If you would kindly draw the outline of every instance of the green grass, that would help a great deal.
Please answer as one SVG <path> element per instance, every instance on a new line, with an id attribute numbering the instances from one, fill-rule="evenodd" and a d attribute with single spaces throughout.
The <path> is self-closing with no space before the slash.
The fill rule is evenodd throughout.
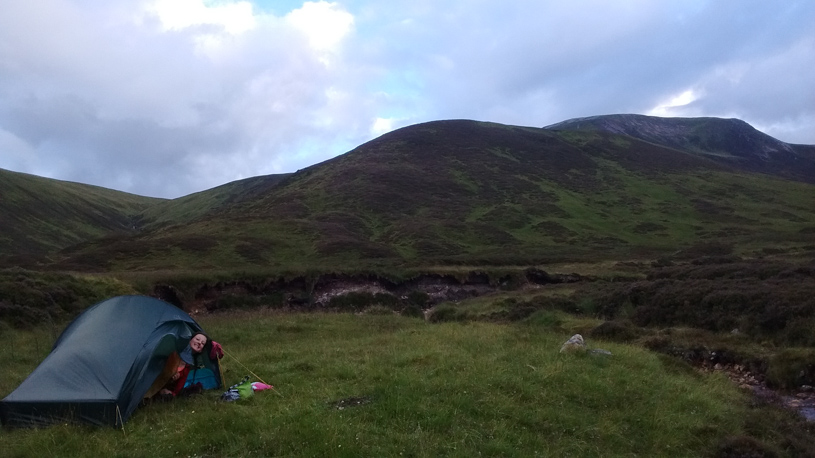
<path id="1" fill-rule="evenodd" d="M 122 233 L 132 231 L 143 210 L 163 200 L 140 196 L 84 184 L 50 179 L 0 169 L 0 234 L 0 258 L 15 254 L 20 258 L 14 261 L 26 260 L 76 244 L 117 232 Z"/>
<path id="2" fill-rule="evenodd" d="M 709 453 L 726 437 L 743 434 L 741 419 L 746 409 L 745 397 L 722 376 L 704 376 L 667 370 L 659 356 L 638 348 L 619 344 L 588 342 L 614 352 L 612 358 L 558 354 L 559 347 L 570 335 L 552 327 L 552 316 L 535 324 L 455 323 L 431 324 L 419 320 L 387 315 L 314 314 L 277 314 L 257 312 L 227 316 L 206 316 L 198 321 L 225 347 L 226 383 L 234 383 L 251 371 L 276 387 L 278 393 L 262 391 L 249 400 L 235 403 L 217 402 L 218 392 L 139 409 L 122 430 L 63 425 L 40 430 L 2 430 L 0 444 L 6 456 L 565 456 L 701 456 Z M 4 329 L 0 337 L 4 348 L 14 349 L 0 378 L 0 395 L 10 392 L 47 352 L 49 333 L 42 331 L 21 332 Z M 361 405 L 337 408 L 350 398 L 364 401 Z"/>

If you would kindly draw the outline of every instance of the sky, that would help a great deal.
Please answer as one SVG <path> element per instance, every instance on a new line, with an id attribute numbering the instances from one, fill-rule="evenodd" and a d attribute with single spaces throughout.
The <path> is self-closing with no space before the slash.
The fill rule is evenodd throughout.
<path id="1" fill-rule="evenodd" d="M 152 197 L 176 198 L 248 177 L 292 172 L 327 160 L 394 129 L 432 120 L 465 119 L 541 127 L 576 117 L 621 113 L 676 117 L 710 116 L 742 119 L 767 134 L 790 143 L 815 144 L 815 0 L 568 0 L 349 0 L 305 2 L 292 0 L 0 0 L 0 168 L 56 179 L 74 181 Z"/>

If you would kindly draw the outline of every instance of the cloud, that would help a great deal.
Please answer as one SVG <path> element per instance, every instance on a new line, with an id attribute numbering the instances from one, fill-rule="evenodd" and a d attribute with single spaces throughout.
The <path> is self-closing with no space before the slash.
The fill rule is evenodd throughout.
<path id="1" fill-rule="evenodd" d="M 352 28 L 354 21 L 353 16 L 335 3 L 319 2 L 307 2 L 300 8 L 293 11 L 286 15 L 286 20 L 306 35 L 312 48 L 319 51 L 330 51 L 335 50 Z"/>
<path id="2" fill-rule="evenodd" d="M 650 110 L 647 114 L 653 116 L 660 116 L 664 117 L 679 116 L 681 115 L 681 110 L 697 100 L 700 96 L 695 89 L 689 89 L 671 97 L 666 102 L 662 103 Z"/>
<path id="3" fill-rule="evenodd" d="M 807 77 L 815 63 L 815 34 L 807 18 L 815 17 L 815 3 L 800 0 L 771 5 L 763 1 L 707 0 L 542 2 L 527 0 L 499 3 L 480 0 L 374 2 L 369 0 L 264 3 L 244 0 L 10 0 L 0 16 L 0 167 L 34 174 L 94 184 L 150 196 L 177 197 L 250 176 L 293 171 L 329 159 L 394 128 L 435 119 L 464 118 L 524 125 L 542 126 L 574 117 L 625 112 L 679 116 L 736 116 L 785 141 L 815 144 L 815 89 Z"/>
<path id="4" fill-rule="evenodd" d="M 333 146 L 347 147 L 348 133 L 354 134 L 352 103 L 342 97 L 341 71 L 328 71 L 326 57 L 335 54 L 354 21 L 338 5 L 324 2 L 309 3 L 281 18 L 254 11 L 248 2 L 212 5 L 198 0 L 177 2 L 129 3 L 127 8 L 60 1 L 20 2 L 0 20 L 0 42 L 9 45 L 0 47 L 0 121 L 5 147 L 12 152 L 1 155 L 0 166 L 56 178 L 87 182 L 146 195 L 173 197 L 215 186 L 242 177 L 290 171 L 343 152 Z M 297 157 L 302 143 L 319 152 L 314 158 Z M 367 126 L 355 128 L 365 139 Z M 308 27 L 314 17 L 320 28 Z"/>
<path id="5" fill-rule="evenodd" d="M 201 0 L 159 0 L 145 9 L 157 16 L 165 30 L 182 30 L 193 26 L 208 25 L 214 25 L 220 27 L 226 32 L 232 34 L 238 34 L 255 28 L 255 19 L 252 4 L 245 1 L 240 1 L 235 3 L 215 4 L 206 4 Z"/>

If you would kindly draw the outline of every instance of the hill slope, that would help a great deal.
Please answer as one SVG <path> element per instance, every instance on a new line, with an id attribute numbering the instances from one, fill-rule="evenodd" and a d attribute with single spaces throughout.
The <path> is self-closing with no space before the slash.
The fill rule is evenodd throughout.
<path id="1" fill-rule="evenodd" d="M 815 145 L 796 145 L 785 143 L 758 131 L 742 120 L 713 118 L 665 118 L 631 114 L 598 116 L 572 119 L 548 126 L 547 129 L 556 130 L 601 131 L 630 136 L 653 143 L 704 156 L 749 171 L 769 174 L 815 184 Z"/>
<path id="2" fill-rule="evenodd" d="M 0 242 L 0 262 L 8 264 L 24 264 L 34 261 L 39 257 L 63 248 L 112 233 L 132 233 L 141 218 L 140 213 L 163 199 L 144 197 L 84 184 L 49 179 L 0 169 Z"/>
<path id="3" fill-rule="evenodd" d="M 151 206 L 144 211 L 142 216 L 146 223 L 145 229 L 153 229 L 167 225 L 184 224 L 219 212 L 245 201 L 257 198 L 272 191 L 272 189 L 291 174 L 277 174 L 253 177 L 228 183 L 214 188 L 175 199 L 167 200 Z"/>
<path id="4" fill-rule="evenodd" d="M 719 250 L 758 253 L 767 248 L 784 251 L 808 249 L 815 222 L 814 185 L 741 171 L 735 166 L 631 137 L 599 131 L 554 130 L 458 120 L 432 122 L 403 128 L 373 140 L 341 156 L 283 178 L 265 192 L 224 207 L 211 216 L 131 237 L 81 245 L 65 252 L 62 267 L 116 269 L 219 269 L 252 266 L 344 269 L 361 266 L 462 264 L 529 265 L 557 260 L 647 258 L 697 246 L 717 245 Z"/>

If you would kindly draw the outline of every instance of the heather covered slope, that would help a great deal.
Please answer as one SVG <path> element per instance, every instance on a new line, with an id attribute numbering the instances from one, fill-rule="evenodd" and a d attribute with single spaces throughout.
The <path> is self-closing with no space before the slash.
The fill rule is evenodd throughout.
<path id="1" fill-rule="evenodd" d="M 174 199 L 161 202 L 151 206 L 143 212 L 144 220 L 148 222 L 146 228 L 153 229 L 167 225 L 184 224 L 222 211 L 241 202 L 253 199 L 273 191 L 274 187 L 291 174 L 277 174 L 253 177 L 228 183 L 211 189 Z"/>
<path id="2" fill-rule="evenodd" d="M 83 184 L 49 179 L 0 169 L 0 262 L 10 264 L 31 262 L 54 251 L 112 233 L 133 233 L 141 220 L 141 213 L 150 206 L 159 203 L 163 199 L 149 198 Z"/>
<path id="3" fill-rule="evenodd" d="M 283 178 L 264 192 L 222 207 L 207 217 L 131 237 L 87 244 L 62 253 L 61 266 L 74 268 L 133 269 L 235 269 L 249 266 L 344 269 L 371 266 L 428 266 L 444 264 L 493 265 L 529 265 L 563 260 L 649 258 L 711 244 L 748 255 L 767 249 L 791 253 L 811 251 L 815 220 L 814 185 L 746 171 L 707 158 L 626 136 L 598 131 L 562 131 L 459 120 L 414 125 L 386 134 L 343 155 Z"/>
<path id="4" fill-rule="evenodd" d="M 815 184 L 815 146 L 789 144 L 776 139 L 757 130 L 742 120 L 714 118 L 667 118 L 629 114 L 619 114 L 570 119 L 545 128 L 555 130 L 600 131 L 629 136 L 657 144 L 703 156 L 748 171 L 769 174 Z"/>

